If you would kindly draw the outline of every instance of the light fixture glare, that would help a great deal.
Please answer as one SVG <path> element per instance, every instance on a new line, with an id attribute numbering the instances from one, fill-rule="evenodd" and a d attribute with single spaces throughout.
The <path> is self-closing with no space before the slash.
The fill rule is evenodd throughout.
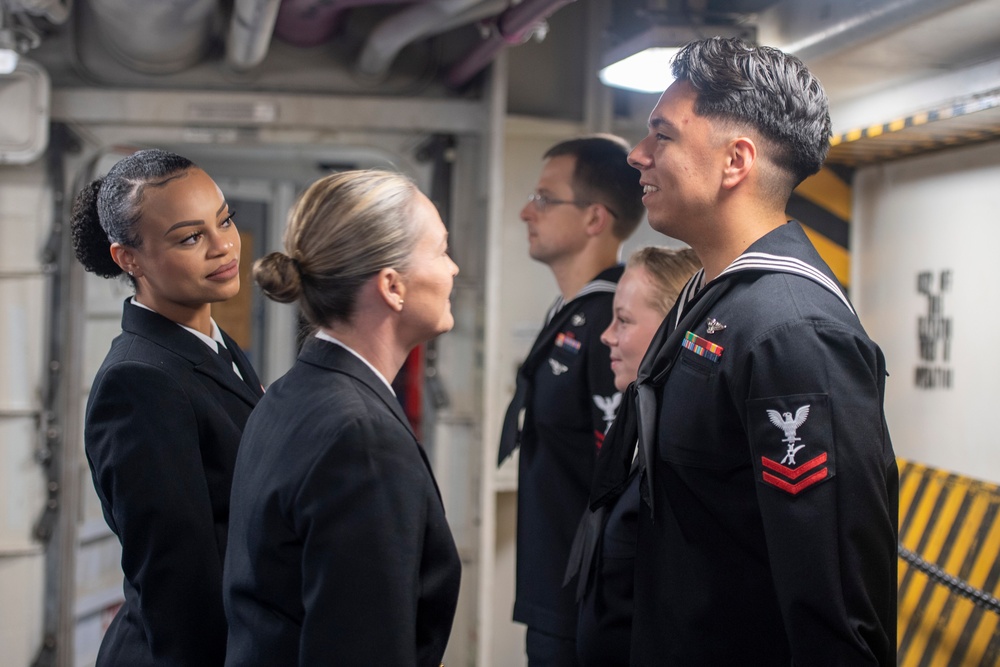
<path id="1" fill-rule="evenodd" d="M 676 47 L 650 47 L 607 66 L 599 71 L 599 78 L 605 85 L 648 93 L 658 93 L 664 91 L 674 80 L 670 67 L 670 60 L 680 49 Z"/>
<path id="2" fill-rule="evenodd" d="M 19 55 L 16 50 L 5 48 L 0 48 L 0 75 L 10 74 L 14 72 L 17 67 L 19 59 Z"/>
<path id="3" fill-rule="evenodd" d="M 737 37 L 754 44 L 756 40 L 756 28 L 748 25 L 700 25 L 654 25 L 608 50 L 600 63 L 603 67 L 599 72 L 599 78 L 606 85 L 649 93 L 662 92 L 674 81 L 671 72 L 671 59 L 685 45 L 694 40 L 713 35 L 724 37 Z"/>

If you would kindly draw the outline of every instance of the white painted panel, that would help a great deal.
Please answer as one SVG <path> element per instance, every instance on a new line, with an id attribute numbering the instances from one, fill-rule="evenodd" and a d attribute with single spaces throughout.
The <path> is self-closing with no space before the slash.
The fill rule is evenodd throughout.
<path id="1" fill-rule="evenodd" d="M 108 317 L 120 323 L 123 301 L 134 294 L 134 290 L 126 278 L 105 279 L 88 272 L 85 276 L 86 283 L 85 290 L 88 317 Z"/>
<path id="2" fill-rule="evenodd" d="M 0 554 L 10 550 L 19 551 L 41 551 L 41 545 L 32 538 L 33 525 L 43 511 L 47 498 L 44 471 L 34 458 L 37 433 L 34 418 L 27 416 L 0 418 L 0 520 Z"/>
<path id="3" fill-rule="evenodd" d="M 83 375 L 84 386 L 89 388 L 111 346 L 113 339 L 122 333 L 120 306 L 118 313 L 89 318 L 85 324 L 85 353 Z"/>
<path id="4" fill-rule="evenodd" d="M 37 555 L 0 558 L 0 589 L 3 593 L 3 602 L 0 606 L 0 644 L 3 664 L 13 667 L 29 665 L 41 646 L 43 609 L 41 592 L 44 582 L 44 555 Z"/>
<path id="5" fill-rule="evenodd" d="M 517 497 L 515 493 L 501 493 L 497 495 L 496 510 L 496 553 L 495 562 L 496 578 L 498 582 L 510 582 L 507 586 L 497 585 L 495 589 L 494 605 L 497 610 L 497 624 L 495 630 L 491 664 L 495 667 L 522 667 L 526 666 L 525 643 L 526 627 L 522 624 L 510 622 L 514 601 L 514 582 L 516 563 L 516 531 Z"/>
<path id="6" fill-rule="evenodd" d="M 0 170 L 0 236 L 0 271 L 10 272 L 41 271 L 41 254 L 51 227 L 52 208 L 51 191 L 44 183 L 41 169 L 33 165 L 20 169 L 6 168 Z"/>
<path id="7" fill-rule="evenodd" d="M 886 353 L 890 376 L 887 387 L 886 412 L 896 452 L 901 457 L 988 481 L 1000 482 L 1000 449 L 993 417 L 1000 401 L 1000 346 L 996 343 L 1000 326 L 1000 283 L 997 276 L 997 251 L 1000 246 L 1000 215 L 997 211 L 997 190 L 1000 185 L 1000 144 L 994 143 L 864 169 L 856 176 L 853 232 L 854 264 L 853 296 L 864 325 Z M 922 359 L 918 339 L 919 318 L 928 317 L 929 299 L 918 291 L 918 274 L 931 272 L 930 294 L 941 297 L 940 322 L 950 322 L 951 334 L 946 358 L 943 338 L 933 350 L 935 359 Z M 952 387 L 917 387 L 919 369 L 931 369 L 936 375 L 951 372 Z M 950 285 L 941 293 L 941 273 L 950 271 Z"/>
<path id="8" fill-rule="evenodd" d="M 0 409 L 21 410 L 37 408 L 39 398 L 38 393 L 42 378 L 43 364 L 45 308 L 45 278 L 38 277 L 0 279 L 0 377 L 4 378 L 0 385 Z"/>
<path id="9" fill-rule="evenodd" d="M 75 613 L 81 618 L 99 612 L 109 606 L 120 603 L 123 598 L 123 575 L 120 567 L 121 547 L 117 537 L 110 533 L 106 536 L 82 542 L 77 556 Z"/>

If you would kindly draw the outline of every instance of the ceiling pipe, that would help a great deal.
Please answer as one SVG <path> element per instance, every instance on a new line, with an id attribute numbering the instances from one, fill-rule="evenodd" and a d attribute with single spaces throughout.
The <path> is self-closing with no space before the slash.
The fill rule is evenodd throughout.
<path id="1" fill-rule="evenodd" d="M 115 58 L 131 69 L 144 73 L 161 74 L 180 71 L 200 61 L 207 51 L 210 41 L 213 21 L 217 7 L 216 0 L 174 0 L 170 2 L 150 2 L 146 0 L 90 0 L 89 5 L 93 12 L 102 43 Z"/>
<path id="2" fill-rule="evenodd" d="M 226 63 L 233 69 L 241 72 L 249 70 L 260 64 L 267 55 L 272 37 L 281 0 L 236 0 L 233 9 L 226 52 Z"/>
<path id="3" fill-rule="evenodd" d="M 469 54 L 450 69 L 446 76 L 446 84 L 453 88 L 460 88 L 492 62 L 500 51 L 507 47 L 522 44 L 539 24 L 564 6 L 577 0 L 525 0 L 519 4 L 509 8 L 496 18 L 493 34 L 474 48 Z"/>
<path id="4" fill-rule="evenodd" d="M 13 12 L 20 11 L 33 15 L 42 16 L 55 25 L 60 25 L 66 22 L 72 10 L 73 0 L 13 0 L 7 3 L 9 10 Z"/>
<path id="5" fill-rule="evenodd" d="M 382 4 L 397 4 L 421 2 L 423 0 L 284 0 L 279 9 L 274 34 L 286 42 L 299 47 L 311 47 L 325 42 L 335 31 L 345 10 L 358 7 Z"/>
<path id="6" fill-rule="evenodd" d="M 361 78 L 376 80 L 383 78 L 397 55 L 406 45 L 429 34 L 434 34 L 439 26 L 448 21 L 454 16 L 478 4 L 481 0 L 432 0 L 431 2 L 408 8 L 390 17 L 379 24 L 371 33 L 358 59 L 355 70 Z"/>
<path id="7" fill-rule="evenodd" d="M 889 2 L 869 2 L 862 0 L 853 0 L 837 3 L 777 3 L 768 18 L 775 24 L 781 26 L 781 30 L 769 42 L 807 62 L 839 55 L 858 45 L 875 39 L 882 35 L 966 4 L 970 0 L 893 0 Z"/>
<path id="8" fill-rule="evenodd" d="M 511 6 L 511 0 L 484 0 L 478 4 L 453 16 L 447 21 L 435 27 L 432 34 L 440 34 L 459 27 L 492 19 Z"/>

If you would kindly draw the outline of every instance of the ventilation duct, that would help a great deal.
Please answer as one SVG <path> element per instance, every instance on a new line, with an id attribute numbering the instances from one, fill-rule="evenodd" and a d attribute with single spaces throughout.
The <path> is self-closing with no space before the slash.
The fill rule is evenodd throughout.
<path id="1" fill-rule="evenodd" d="M 373 30 L 358 59 L 356 70 L 360 77 L 377 80 L 384 76 L 395 58 L 404 47 L 415 40 L 437 33 L 439 26 L 450 21 L 453 17 L 479 4 L 480 0 L 434 0 L 431 2 L 411 7 L 392 16 L 381 23 Z"/>
<path id="2" fill-rule="evenodd" d="M 352 8 L 373 5 L 413 3 L 423 0 L 283 0 L 279 9 L 274 33 L 283 40 L 296 46 L 305 47 L 315 46 L 324 42 L 332 35 L 338 26 L 344 11 Z"/>
<path id="3" fill-rule="evenodd" d="M 216 8 L 216 0 L 173 0 L 169 2 L 142 0 L 90 0 L 90 5 L 97 22 L 97 28 L 103 44 L 115 58 L 131 69 L 144 73 L 161 74 L 177 72 L 189 67 L 203 58 L 209 45 Z"/>
<path id="4" fill-rule="evenodd" d="M 226 59 L 229 66 L 238 71 L 245 71 L 257 66 L 263 61 L 267 54 L 273 34 L 281 0 L 236 0 L 233 10 L 227 47 Z"/>
<path id="5" fill-rule="evenodd" d="M 519 4 L 511 7 L 496 18 L 494 33 L 476 47 L 463 59 L 451 68 L 447 76 L 448 85 L 456 88 L 462 86 L 492 62 L 500 51 L 506 47 L 523 43 L 540 22 L 549 17 L 559 9 L 576 0 L 524 0 Z"/>

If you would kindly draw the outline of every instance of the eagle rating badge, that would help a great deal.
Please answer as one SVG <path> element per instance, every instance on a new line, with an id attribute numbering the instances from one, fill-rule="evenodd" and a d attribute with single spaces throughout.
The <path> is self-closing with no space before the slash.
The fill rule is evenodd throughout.
<path id="1" fill-rule="evenodd" d="M 795 496 L 825 480 L 834 477 L 834 466 L 828 400 L 827 395 L 799 395 L 749 401 L 748 406 L 751 429 L 750 435 L 758 481 Z"/>

